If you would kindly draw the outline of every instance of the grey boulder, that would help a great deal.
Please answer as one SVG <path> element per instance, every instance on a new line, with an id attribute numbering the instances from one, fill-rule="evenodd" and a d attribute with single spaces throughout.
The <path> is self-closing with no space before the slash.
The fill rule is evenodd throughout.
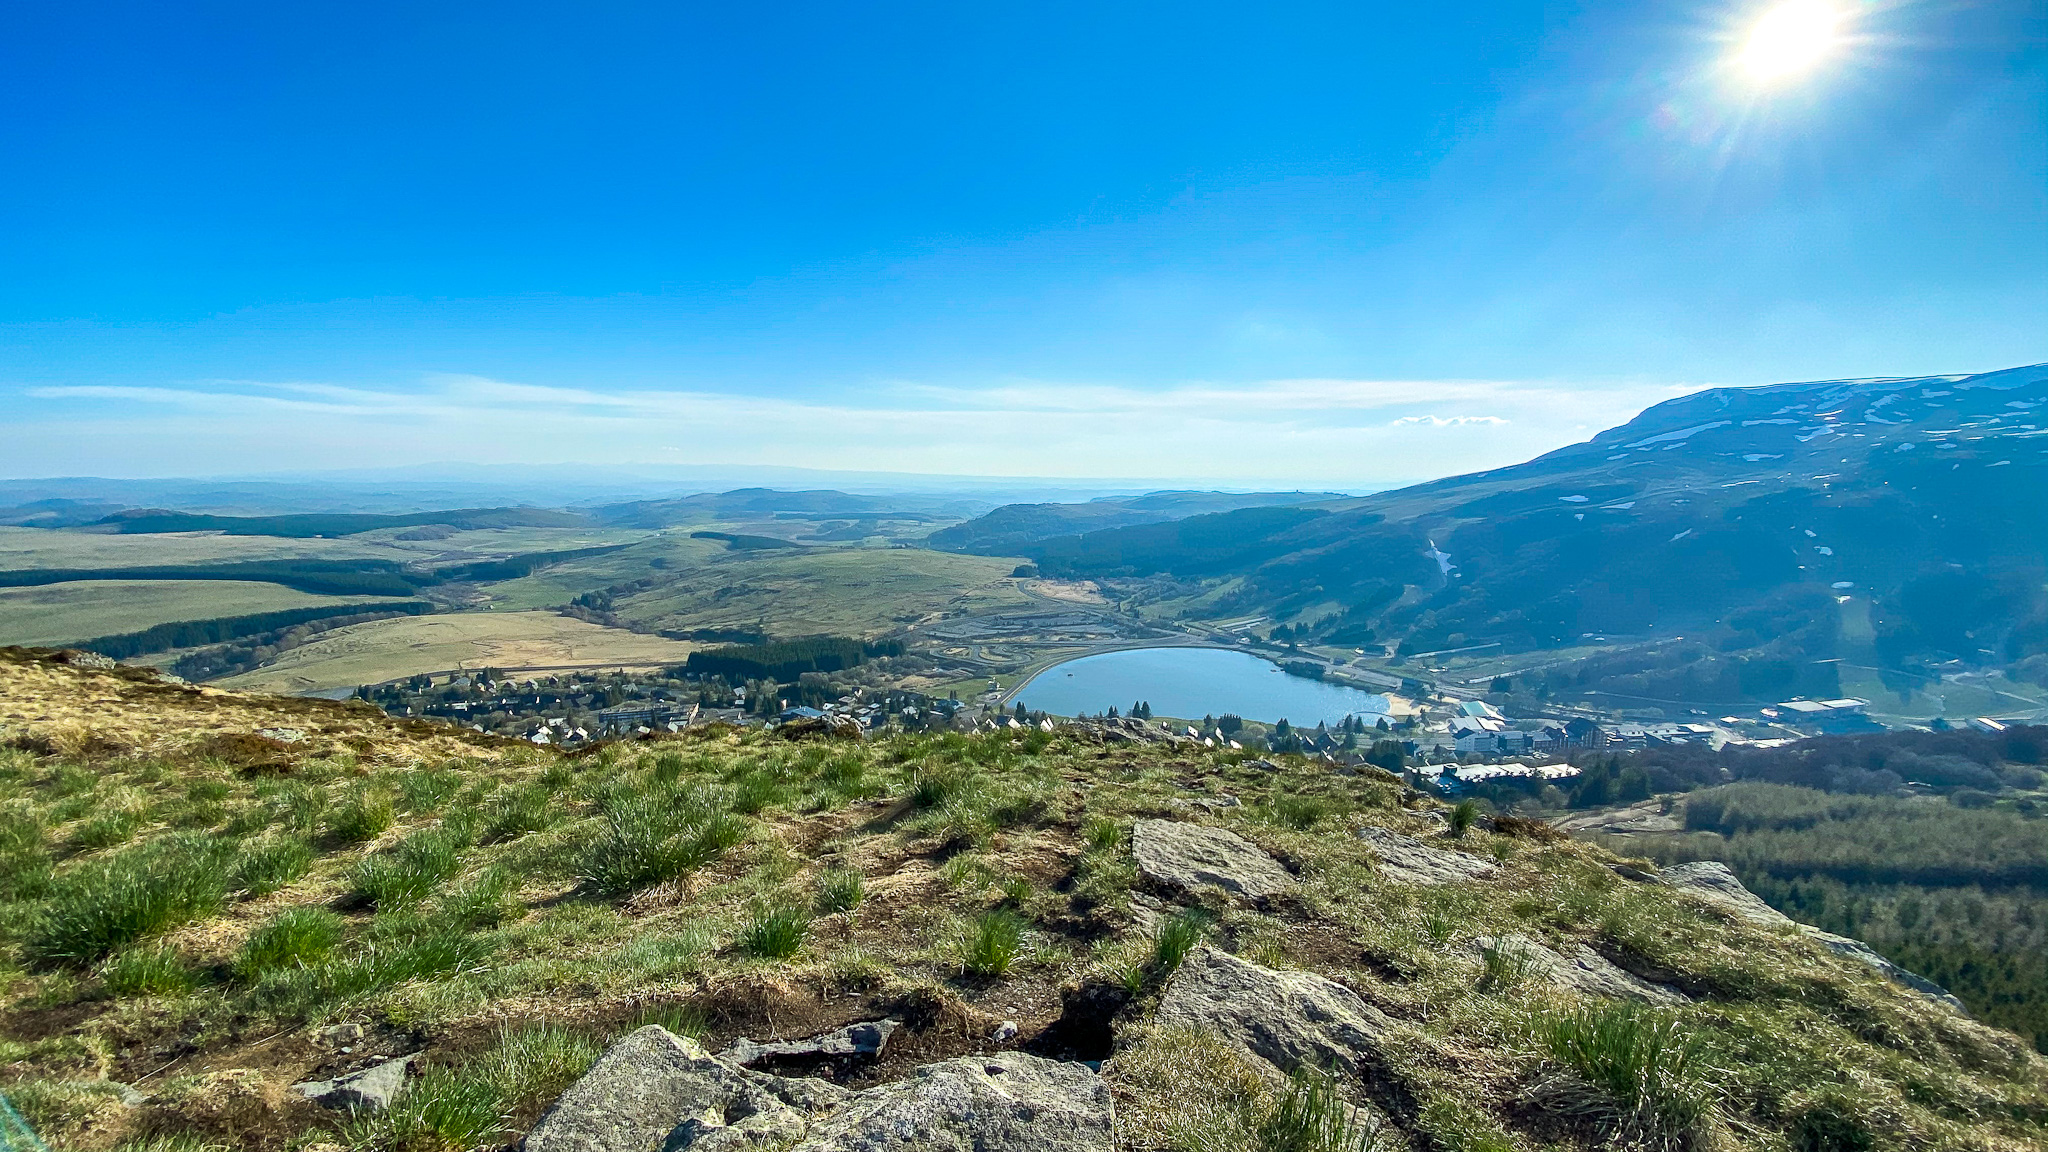
<path id="1" fill-rule="evenodd" d="M 1658 1004 L 1676 1004 L 1688 1002 L 1689 998 L 1670 986 L 1645 980 L 1620 968 L 1586 945 L 1575 943 L 1561 952 L 1521 934 L 1510 934 L 1502 937 L 1481 937 L 1472 942 L 1469 953 L 1482 960 L 1488 950 L 1498 950 L 1523 957 L 1530 974 L 1579 993 Z"/>
<path id="2" fill-rule="evenodd" d="M 1806 926 L 1807 935 L 1836 954 L 1864 963 L 1888 979 L 1944 1005 L 1959 1014 L 1968 1015 L 1967 1009 L 1959 999 L 1937 983 L 1901 967 L 1883 956 L 1863 942 Z"/>
<path id="3" fill-rule="evenodd" d="M 699 1045 L 656 1026 L 647 1026 L 618 1041 L 548 1109 L 524 1141 L 527 1152 L 721 1152 L 765 1146 L 788 1146 L 807 1132 L 806 1114 L 842 1104 L 850 1094 L 826 1081 L 803 1078 L 788 1079 L 745 1071 L 709 1056 Z"/>
<path id="4" fill-rule="evenodd" d="M 1483 879 L 1493 875 L 1499 870 L 1495 864 L 1466 853 L 1432 847 L 1415 838 L 1382 828 L 1369 826 L 1361 829 L 1358 834 L 1378 857 L 1383 872 L 1391 879 L 1407 884 L 1432 885 Z"/>
<path id="5" fill-rule="evenodd" d="M 962 1057 L 922 1067 L 907 1079 L 865 1091 L 814 1124 L 810 1135 L 790 1152 L 1111 1152 L 1114 1114 L 1109 1091 L 1098 1075 L 1083 1064 L 1054 1061 L 1020 1052 L 1005 1052 L 987 1056 Z"/>
<path id="6" fill-rule="evenodd" d="M 1206 886 L 1217 886 L 1237 897 L 1256 902 L 1294 888 L 1294 878 L 1272 857 L 1231 831 L 1188 823 L 1155 819 L 1137 820 L 1133 830 L 1133 850 L 1140 873 L 1148 880 L 1167 887 L 1190 891 Z"/>
<path id="7" fill-rule="evenodd" d="M 352 1074 L 329 1081 L 311 1081 L 292 1085 L 293 1091 L 328 1108 L 375 1112 L 385 1111 L 404 1087 L 410 1063 L 418 1057 L 416 1053 L 380 1063 Z"/>
<path id="8" fill-rule="evenodd" d="M 1358 1076 L 1370 1069 L 1392 1021 L 1349 989 L 1308 972 L 1271 970 L 1207 946 L 1192 951 L 1169 982 L 1154 1019 L 1156 1024 L 1216 1034 L 1289 1074 L 1304 1063 L 1315 1068 L 1337 1068 Z"/>

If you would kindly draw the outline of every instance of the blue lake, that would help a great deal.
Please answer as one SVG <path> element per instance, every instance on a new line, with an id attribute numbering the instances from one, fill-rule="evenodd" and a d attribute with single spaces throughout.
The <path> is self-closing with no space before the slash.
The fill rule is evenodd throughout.
<path id="1" fill-rule="evenodd" d="M 1125 650 L 1085 657 L 1051 667 L 1031 680 L 1017 697 L 1027 709 L 1065 716 L 1102 713 L 1113 706 L 1124 712 L 1136 701 L 1148 701 L 1156 715 L 1196 719 L 1228 713 L 1267 723 L 1284 718 L 1297 727 L 1312 727 L 1319 721 L 1333 724 L 1351 713 L 1363 714 L 1369 724 L 1387 712 L 1387 697 L 1287 674 L 1275 664 L 1247 653 L 1217 648 L 1164 647 Z"/>

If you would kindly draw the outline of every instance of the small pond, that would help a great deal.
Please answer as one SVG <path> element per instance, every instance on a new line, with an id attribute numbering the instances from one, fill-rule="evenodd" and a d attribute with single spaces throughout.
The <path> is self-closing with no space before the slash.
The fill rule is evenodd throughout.
<path id="1" fill-rule="evenodd" d="M 1048 668 L 1031 680 L 1017 697 L 1027 709 L 1065 716 L 1102 713 L 1112 706 L 1124 713 L 1137 701 L 1148 701 L 1156 715 L 1196 719 L 1230 713 L 1252 720 L 1270 723 L 1284 718 L 1297 727 L 1312 727 L 1319 722 L 1334 724 L 1350 714 L 1361 714 L 1369 725 L 1388 712 L 1387 697 L 1288 674 L 1273 662 L 1242 652 L 1218 648 L 1161 647 L 1123 650 L 1080 658 Z"/>

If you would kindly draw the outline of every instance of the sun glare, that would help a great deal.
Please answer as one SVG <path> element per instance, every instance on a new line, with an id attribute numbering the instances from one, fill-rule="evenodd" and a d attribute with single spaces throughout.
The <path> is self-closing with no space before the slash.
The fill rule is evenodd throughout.
<path id="1" fill-rule="evenodd" d="M 1753 27 L 1740 52 L 1739 61 L 1744 71 L 1755 80 L 1766 83 L 1782 81 L 1805 73 L 1832 52 L 1838 41 L 1839 12 L 1824 0 L 1789 0 L 1767 12 Z"/>

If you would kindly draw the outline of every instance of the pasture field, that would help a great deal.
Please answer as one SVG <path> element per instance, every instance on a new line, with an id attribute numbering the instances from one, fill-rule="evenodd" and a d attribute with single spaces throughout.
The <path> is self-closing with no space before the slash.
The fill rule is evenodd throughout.
<path id="1" fill-rule="evenodd" d="M 672 582 L 617 602 L 616 613 L 634 624 L 664 630 L 761 628 L 776 638 L 820 634 L 873 636 L 934 613 L 948 611 L 982 612 L 1036 604 L 1009 578 L 1016 561 L 912 549 L 848 548 L 728 553 L 705 565 L 678 573 Z"/>
<path id="2" fill-rule="evenodd" d="M 487 611 L 382 620 L 339 629 L 282 654 L 269 666 L 216 682 L 221 686 L 251 691 L 296 694 L 374 683 L 419 673 L 466 667 L 592 666 L 645 666 L 683 662 L 697 645 L 605 627 L 551 613 Z"/>
<path id="3" fill-rule="evenodd" d="M 143 581 L 80 581 L 36 587 L 0 589 L 0 645 L 57 646 L 114 634 L 138 631 L 162 624 L 312 607 L 390 602 L 386 597 L 313 595 L 272 584 L 240 581 L 147 580 Z"/>
<path id="4" fill-rule="evenodd" d="M 564 605 L 583 593 L 644 579 L 666 582 L 685 570 L 724 562 L 731 554 L 722 541 L 690 538 L 687 531 L 674 531 L 653 537 L 622 551 L 551 566 L 528 577 L 489 584 L 483 594 L 497 610 L 521 610 Z"/>
<path id="5" fill-rule="evenodd" d="M 0 570 L 60 568 L 100 568 L 254 560 L 378 558 L 401 563 L 452 563 L 498 558 L 523 553 L 631 543 L 655 535 L 647 530 L 629 529 L 518 527 L 457 532 L 437 540 L 399 540 L 409 529 L 384 529 L 342 538 L 301 539 L 209 533 L 113 534 L 87 531 L 0 527 Z"/>

